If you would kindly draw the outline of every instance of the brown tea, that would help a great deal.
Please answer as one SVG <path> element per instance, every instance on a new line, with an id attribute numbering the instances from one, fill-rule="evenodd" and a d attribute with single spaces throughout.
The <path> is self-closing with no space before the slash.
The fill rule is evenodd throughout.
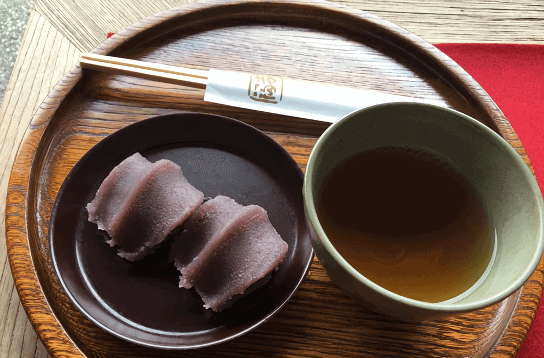
<path id="1" fill-rule="evenodd" d="M 356 270 L 375 283 L 388 290 L 409 298 L 429 302 L 441 302 L 458 296 L 475 284 L 485 271 L 491 259 L 494 240 L 484 208 L 475 190 L 465 177 L 444 160 L 419 150 L 400 148 L 380 148 L 356 155 L 339 164 L 326 179 L 319 196 L 317 208 L 320 222 L 327 236 L 337 250 Z"/>

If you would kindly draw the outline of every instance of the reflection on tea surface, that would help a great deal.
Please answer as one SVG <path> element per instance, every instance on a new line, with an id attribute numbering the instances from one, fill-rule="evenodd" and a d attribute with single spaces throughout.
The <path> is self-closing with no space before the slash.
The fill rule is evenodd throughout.
<path id="1" fill-rule="evenodd" d="M 418 150 L 403 148 L 380 148 L 361 153 L 344 161 L 327 177 L 320 193 L 317 207 L 319 220 L 327 236 L 337 250 L 356 270 L 383 288 L 406 297 L 427 302 L 443 302 L 459 295 L 475 284 L 485 271 L 490 261 L 493 248 L 492 231 L 482 204 L 475 190 L 463 175 L 442 159 Z"/>

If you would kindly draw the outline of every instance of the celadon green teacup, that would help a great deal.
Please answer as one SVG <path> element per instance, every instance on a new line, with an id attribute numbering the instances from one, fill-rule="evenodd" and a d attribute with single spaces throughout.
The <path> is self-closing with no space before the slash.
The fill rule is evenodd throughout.
<path id="1" fill-rule="evenodd" d="M 352 113 L 331 125 L 318 140 L 311 153 L 306 169 L 303 191 L 306 216 L 310 228 L 312 243 L 318 257 L 332 281 L 368 308 L 381 313 L 404 319 L 423 320 L 478 310 L 501 301 L 519 289 L 535 270 L 543 251 L 543 204 L 542 195 L 532 173 L 517 152 L 500 136 L 477 120 L 454 110 L 426 104 L 410 103 L 389 103 L 366 108 Z M 496 232 L 496 242 L 493 265 L 480 286 L 456 303 L 430 303 L 407 298 L 379 286 L 354 269 L 337 251 L 325 233 L 319 221 L 316 210 L 318 195 L 326 177 L 338 164 L 347 158 L 361 152 L 382 147 L 409 147 L 423 149 L 446 158 L 464 175 L 478 193 Z"/>

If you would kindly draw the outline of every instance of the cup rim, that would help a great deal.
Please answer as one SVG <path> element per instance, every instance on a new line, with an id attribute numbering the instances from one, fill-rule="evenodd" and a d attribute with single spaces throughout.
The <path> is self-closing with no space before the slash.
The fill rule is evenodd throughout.
<path id="1" fill-rule="evenodd" d="M 319 240 L 334 259 L 338 263 L 354 278 L 378 294 L 403 304 L 425 310 L 456 313 L 474 311 L 498 303 L 511 295 L 527 281 L 537 267 L 544 249 L 544 224 L 543 219 L 544 205 L 542 195 L 536 179 L 522 158 L 510 144 L 497 133 L 482 123 L 467 115 L 453 109 L 425 103 L 411 102 L 390 102 L 392 103 L 379 104 L 354 111 L 330 125 L 318 139 L 311 152 L 307 163 L 303 186 L 303 198 L 308 220 L 314 228 Z M 483 133 L 491 141 L 502 147 L 520 168 L 522 174 L 536 199 L 539 216 L 539 233 L 537 247 L 530 261 L 521 274 L 513 283 L 493 296 L 470 303 L 458 303 L 446 304 L 425 302 L 405 297 L 388 290 L 373 282 L 355 269 L 340 255 L 326 235 L 317 217 L 316 209 L 314 204 L 313 183 L 310 179 L 314 174 L 314 170 L 317 154 L 323 150 L 324 145 L 333 134 L 337 128 L 354 118 L 361 116 L 361 113 L 378 110 L 382 108 L 393 107 L 407 107 L 422 107 L 447 112 L 458 117 L 468 125 Z"/>

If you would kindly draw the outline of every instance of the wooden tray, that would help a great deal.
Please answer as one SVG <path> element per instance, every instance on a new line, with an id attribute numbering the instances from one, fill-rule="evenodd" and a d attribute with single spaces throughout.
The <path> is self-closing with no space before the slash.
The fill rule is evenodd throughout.
<path id="1" fill-rule="evenodd" d="M 473 357 L 514 357 L 527 333 L 539 304 L 543 280 L 543 260 L 523 288 L 501 303 L 478 312 L 432 322 L 404 322 L 370 312 L 357 304 L 330 281 L 316 259 L 308 276 L 290 302 L 270 321 L 247 335 L 215 347 L 183 352 L 163 351 L 140 347 L 121 340 L 96 327 L 75 309 L 62 290 L 51 266 L 48 239 L 49 218 L 56 195 L 66 175 L 84 153 L 104 137 L 129 124 L 155 115 L 193 111 L 220 114 L 241 120 L 265 131 L 288 150 L 303 169 L 313 145 L 328 124 L 207 103 L 203 101 L 204 91 L 132 78 L 84 71 L 76 65 L 59 83 L 40 106 L 25 135 L 13 168 L 7 196 L 6 221 L 8 254 L 17 289 L 30 320 L 52 356 L 134 357 L 147 356 L 261 357 L 265 356 L 304 357 L 450 357 L 454 356 Z M 484 90 L 462 69 L 434 47 L 406 30 L 367 13 L 325 2 L 271 1 L 236 1 L 195 3 L 147 18 L 105 41 L 93 52 L 174 65 L 197 65 L 202 67 L 276 75 L 376 90 L 438 100 L 481 121 L 503 136 L 531 166 L 522 146 L 505 117 Z"/>

